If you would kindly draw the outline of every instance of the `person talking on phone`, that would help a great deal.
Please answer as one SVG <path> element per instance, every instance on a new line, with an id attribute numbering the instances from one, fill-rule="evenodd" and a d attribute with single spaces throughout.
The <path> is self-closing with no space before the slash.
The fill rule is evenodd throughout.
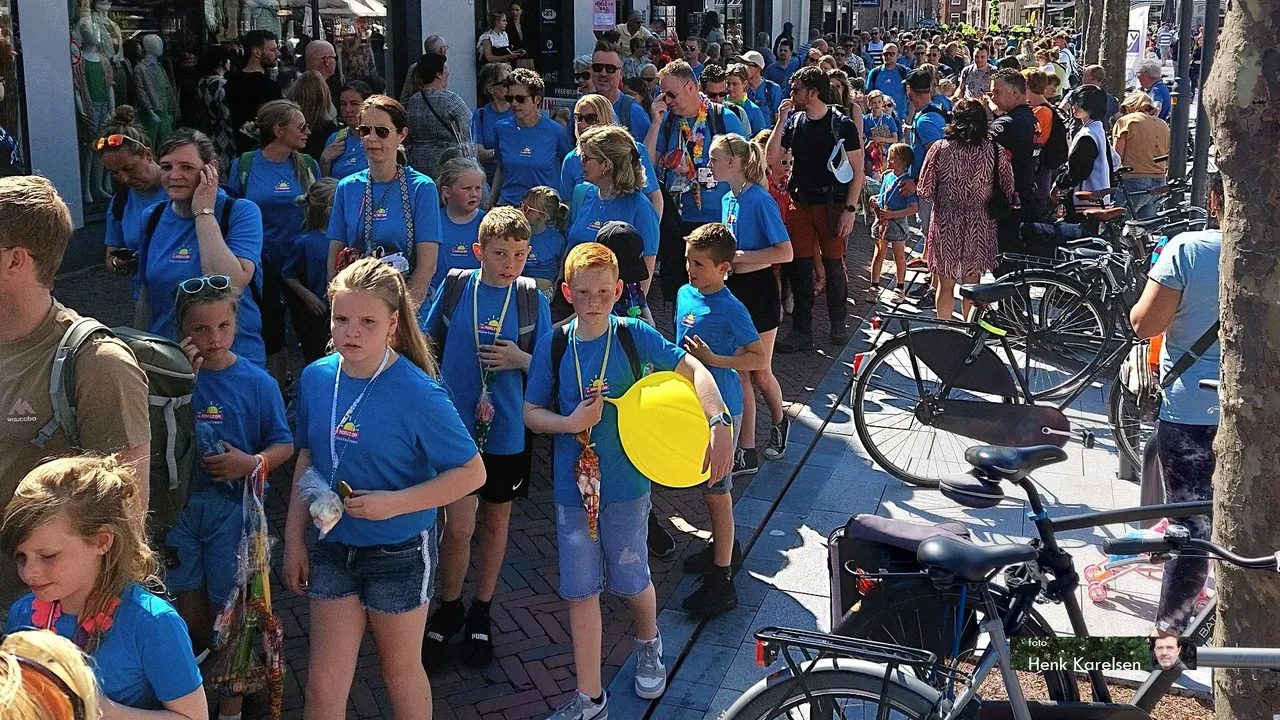
<path id="1" fill-rule="evenodd" d="M 108 271 L 119 274 L 132 274 L 136 269 L 136 260 L 150 207 L 169 199 L 162 185 L 163 171 L 155 160 L 145 132 L 136 121 L 136 111 L 130 105 L 119 105 L 99 128 L 100 135 L 93 146 L 104 168 L 110 173 L 117 189 L 108 206 L 105 237 L 106 253 L 105 261 Z"/>

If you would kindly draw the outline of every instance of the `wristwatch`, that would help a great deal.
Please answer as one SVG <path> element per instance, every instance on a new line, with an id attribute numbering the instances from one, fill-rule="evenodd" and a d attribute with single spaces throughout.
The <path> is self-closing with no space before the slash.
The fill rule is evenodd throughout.
<path id="1" fill-rule="evenodd" d="M 718 424 L 722 424 L 728 427 L 732 427 L 732 416 L 727 412 L 723 412 L 708 419 L 709 426 L 713 428 Z"/>
<path id="2" fill-rule="evenodd" d="M 858 209 L 856 205 L 844 205 L 843 208 L 844 211 L 856 214 L 857 210 Z"/>
<path id="3" fill-rule="evenodd" d="M 197 217 L 203 215 L 207 215 L 212 216 L 216 213 L 213 208 L 203 208 L 194 212 L 194 216 Z"/>

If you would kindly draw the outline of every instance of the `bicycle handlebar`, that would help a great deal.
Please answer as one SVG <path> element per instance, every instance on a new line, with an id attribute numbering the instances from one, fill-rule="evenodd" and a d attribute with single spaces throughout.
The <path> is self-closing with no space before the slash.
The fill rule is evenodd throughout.
<path id="1" fill-rule="evenodd" d="M 1116 538 L 1104 540 L 1103 551 L 1111 555 L 1134 555 L 1144 553 L 1173 553 L 1187 555 L 1192 555 L 1201 553 L 1182 553 L 1188 549 L 1197 550 L 1243 568 L 1258 569 L 1273 569 L 1280 573 L 1280 551 L 1273 555 L 1250 558 L 1240 556 L 1208 540 L 1185 537 L 1180 537 L 1176 534 L 1169 534 L 1159 538 Z"/>

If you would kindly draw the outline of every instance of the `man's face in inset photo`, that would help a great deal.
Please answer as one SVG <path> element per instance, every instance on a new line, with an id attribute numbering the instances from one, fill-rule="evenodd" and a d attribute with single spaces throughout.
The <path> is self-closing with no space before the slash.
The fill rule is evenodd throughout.
<path id="1" fill-rule="evenodd" d="M 1164 670 L 1168 670 L 1175 666 L 1179 660 L 1180 652 L 1178 644 L 1178 638 L 1173 636 L 1156 638 L 1153 651 L 1157 664 Z"/>

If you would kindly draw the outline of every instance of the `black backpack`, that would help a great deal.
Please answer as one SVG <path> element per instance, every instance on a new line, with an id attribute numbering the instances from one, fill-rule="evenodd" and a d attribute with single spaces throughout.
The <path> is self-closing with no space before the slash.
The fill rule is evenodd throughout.
<path id="1" fill-rule="evenodd" d="M 710 110 L 707 117 L 707 128 L 712 137 L 725 134 L 726 130 L 724 115 L 725 106 L 719 103 L 709 102 Z M 668 112 L 664 118 L 661 130 L 660 137 L 669 136 L 675 128 L 676 116 L 674 112 Z"/>
<path id="2" fill-rule="evenodd" d="M 118 223 L 122 223 L 124 213 L 129 197 L 129 190 L 126 188 L 120 188 L 111 198 L 109 211 L 113 219 Z"/>
<path id="3" fill-rule="evenodd" d="M 532 354 L 536 339 L 535 334 L 537 327 L 540 294 L 534 280 L 521 275 L 516 281 L 517 320 L 519 324 L 517 345 L 523 352 Z M 454 268 L 450 270 L 446 276 L 441 292 L 443 330 L 438 336 L 432 335 L 433 344 L 442 358 L 449 324 L 469 280 L 475 270 Z"/>
<path id="4" fill-rule="evenodd" d="M 1049 107 L 1052 113 L 1052 126 L 1040 154 L 1040 167 L 1055 172 L 1061 165 L 1067 161 L 1068 151 L 1067 125 L 1059 110 L 1049 103 L 1042 103 L 1039 107 Z"/>
<path id="5" fill-rule="evenodd" d="M 552 334 L 551 345 L 551 362 L 552 378 L 551 409 L 558 408 L 558 395 L 561 363 L 567 350 L 572 323 L 566 323 Z M 632 321 L 628 318 L 617 318 L 615 334 L 627 358 L 632 375 L 637 381 L 643 376 L 643 372 L 634 340 L 629 325 Z M 559 408 L 562 413 L 564 408 Z"/>

